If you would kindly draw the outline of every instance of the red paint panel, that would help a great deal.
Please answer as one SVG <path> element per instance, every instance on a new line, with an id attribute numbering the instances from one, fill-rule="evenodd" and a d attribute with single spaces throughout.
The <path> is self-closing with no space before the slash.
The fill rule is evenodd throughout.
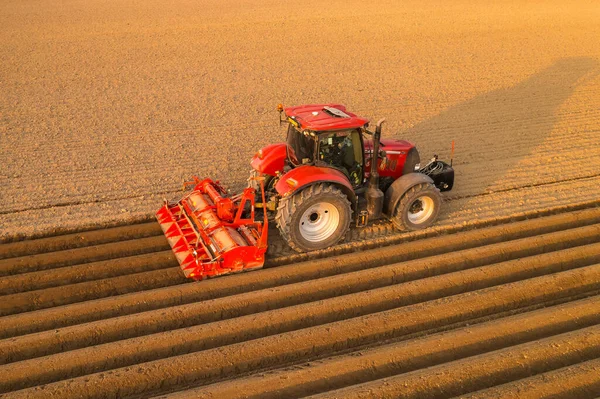
<path id="1" fill-rule="evenodd" d="M 342 185 L 353 191 L 352 187 L 346 176 L 340 171 L 330 168 L 305 165 L 293 169 L 281 177 L 275 187 L 278 193 L 283 196 L 288 194 L 301 188 L 317 182 L 334 182 Z M 296 184 L 292 185 L 288 182 L 289 178 L 296 182 Z"/>
<path id="2" fill-rule="evenodd" d="M 275 144 L 269 145 L 261 149 L 262 157 L 260 157 L 258 153 L 253 156 L 251 160 L 251 165 L 253 169 L 268 175 L 275 176 L 276 172 L 282 171 L 285 164 L 286 156 L 287 158 L 286 151 L 287 144 L 283 143 L 279 143 Z M 290 151 L 290 157 L 292 157 L 292 161 L 297 162 L 294 154 Z"/>
<path id="3" fill-rule="evenodd" d="M 285 108 L 285 114 L 289 117 L 294 117 L 295 120 L 300 123 L 301 128 L 316 131 L 323 131 L 349 129 L 359 128 L 370 122 L 369 120 L 358 116 L 346 110 L 346 106 L 339 104 L 315 104 L 313 105 L 303 105 Z M 324 111 L 325 107 L 336 108 L 349 116 L 347 117 L 335 117 Z"/>
<path id="4" fill-rule="evenodd" d="M 408 152 L 414 145 L 409 142 L 404 140 L 389 139 L 381 140 L 382 146 L 379 148 L 386 152 L 387 163 L 386 164 L 386 168 L 382 170 L 379 167 L 379 175 L 382 177 L 392 177 L 395 179 L 401 176 Z M 373 145 L 371 140 L 364 140 L 365 152 L 365 177 L 368 178 L 370 174 L 370 170 L 371 154 Z M 378 161 L 378 167 L 381 163 L 381 160 Z"/>

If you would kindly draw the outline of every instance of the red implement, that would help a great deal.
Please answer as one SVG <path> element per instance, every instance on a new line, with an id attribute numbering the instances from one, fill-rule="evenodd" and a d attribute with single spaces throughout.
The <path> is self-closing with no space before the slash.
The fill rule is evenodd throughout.
<path id="1" fill-rule="evenodd" d="M 200 280 L 214 276 L 261 268 L 264 263 L 268 232 L 267 212 L 264 208 L 265 221 L 255 221 L 255 189 L 246 187 L 243 193 L 232 197 L 226 197 L 226 191 L 220 184 L 209 179 L 200 180 L 194 176 L 194 182 L 184 183 L 185 187 L 194 183 L 194 190 L 179 201 L 174 203 L 167 202 L 155 215 L 186 277 Z M 264 188 L 262 178 L 258 177 L 259 182 L 264 205 Z"/>

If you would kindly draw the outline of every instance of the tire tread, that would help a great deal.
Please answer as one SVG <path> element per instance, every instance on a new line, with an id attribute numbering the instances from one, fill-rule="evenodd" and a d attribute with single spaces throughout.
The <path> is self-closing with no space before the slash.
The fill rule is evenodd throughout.
<path id="1" fill-rule="evenodd" d="M 298 252 L 305 252 L 295 241 L 291 229 L 291 220 L 297 209 L 303 205 L 308 200 L 316 196 L 327 194 L 331 194 L 342 200 L 350 208 L 349 220 L 352 221 L 352 210 L 350 202 L 344 193 L 338 188 L 333 185 L 325 183 L 319 183 L 310 186 L 293 195 L 280 198 L 275 219 L 277 228 L 278 228 L 282 237 L 292 249 Z M 341 242 L 345 237 L 348 229 L 347 228 L 339 242 Z"/>
<path id="2" fill-rule="evenodd" d="M 430 226 L 430 224 L 435 222 L 435 220 L 439 214 L 439 208 L 441 204 L 441 199 L 439 195 L 439 191 L 432 184 L 428 183 L 421 183 L 413 186 L 409 189 L 403 194 L 394 211 L 393 216 L 391 220 L 393 224 L 398 230 L 403 231 L 408 231 L 412 230 L 403 224 L 399 219 L 402 217 L 398 215 L 398 210 L 407 207 L 410 201 L 423 192 L 435 191 L 438 198 L 438 209 L 436 213 L 433 218 L 434 220 L 430 223 L 424 226 L 423 228 Z"/>

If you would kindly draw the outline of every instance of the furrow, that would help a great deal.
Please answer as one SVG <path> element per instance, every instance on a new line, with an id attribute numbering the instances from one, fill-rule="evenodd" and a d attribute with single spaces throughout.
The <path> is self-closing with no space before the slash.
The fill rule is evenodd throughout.
<path id="1" fill-rule="evenodd" d="M 96 230 L 84 231 L 35 239 L 29 239 L 0 245 L 0 259 L 12 258 L 64 250 L 129 240 L 139 238 L 149 237 L 162 234 L 162 231 L 157 223 L 153 221 L 148 223 L 132 224 L 124 226 Z"/>
<path id="2" fill-rule="evenodd" d="M 598 358 L 530 377 L 478 391 L 461 396 L 462 399 L 487 399 L 510 398 L 553 398 L 574 399 L 597 398 L 600 391 L 600 358 Z"/>
<path id="3" fill-rule="evenodd" d="M 312 398 L 360 398 L 366 395 L 382 397 L 421 398 L 425 397 L 432 398 L 447 397 L 451 395 L 458 395 L 519 379 L 600 357 L 600 324 L 582 329 L 492 352 L 432 367 L 426 370 L 420 370 L 346 388 L 312 396 Z"/>
<path id="4" fill-rule="evenodd" d="M 263 399 L 288 398 L 298 398 L 396 375 L 511 346 L 594 325 L 600 323 L 600 314 L 594 310 L 600 303 L 600 297 L 596 296 L 590 298 L 486 322 L 453 330 L 363 350 L 325 360 L 311 362 L 303 367 L 293 368 L 284 368 L 266 373 L 262 373 L 167 395 L 167 399 L 176 399 L 188 397 L 203 398 L 259 398 Z M 495 396 L 480 395 L 479 398 L 490 398 Z"/>
<path id="5" fill-rule="evenodd" d="M 330 355 L 340 351 L 433 328 L 437 326 L 451 324 L 562 297 L 566 297 L 600 288 L 600 268 L 595 265 L 574 270 L 484 289 L 341 321 L 262 338 L 218 348 L 148 362 L 107 372 L 101 372 L 11 393 L 13 397 L 69 398 L 74 397 L 103 398 L 132 395 L 172 389 L 181 384 L 206 382 L 238 373 L 258 370 L 308 358 Z M 29 369 L 26 361 L 0 367 L 0 390 L 5 391 L 36 385 L 59 378 L 61 372 L 41 367 L 35 369 L 36 375 L 28 374 Z M 62 359 L 61 367 L 67 374 L 82 372 L 67 365 L 72 359 Z M 600 344 L 600 334 L 595 331 L 586 335 Z M 588 340 L 586 345 L 589 351 L 600 350 L 594 343 Z M 213 333 L 230 331 L 212 329 Z M 83 368 L 91 368 L 87 362 Z M 161 347 L 162 340 L 155 343 Z"/>
<path id="6" fill-rule="evenodd" d="M 291 265 L 205 281 L 200 284 L 186 284 L 154 290 L 150 290 L 97 300 L 9 316 L 2 319 L 0 331 L 0 338 L 4 338 L 72 325 L 97 320 L 221 297 L 256 290 L 384 265 L 390 263 L 406 261 L 475 247 L 595 223 L 600 219 L 600 208 L 592 208 L 579 211 L 561 214 L 470 231 L 368 250 L 324 259 L 317 259 Z M 87 286 L 93 289 L 95 283 Z M 292 262 L 293 258 L 286 260 Z"/>
<path id="7" fill-rule="evenodd" d="M 582 266 L 600 262 L 600 243 L 585 245 L 587 242 L 600 240 L 600 225 L 581 228 L 466 250 L 349 273 L 211 300 L 172 307 L 78 325 L 19 337 L 0 340 L 0 353 L 5 354 L 2 363 L 11 362 L 123 339 L 228 319 L 256 313 L 374 289 L 433 276 L 437 276 L 508 260 L 496 266 L 483 269 L 488 273 L 485 284 L 496 284 Z M 443 288 L 426 295 L 450 295 Z M 448 280 L 438 284 L 453 284 L 453 275 L 449 275 Z M 446 289 L 467 289 L 460 285 Z M 483 281 L 474 270 L 472 275 Z M 575 245 L 583 245 L 574 248 L 564 249 Z M 382 307 L 389 306 L 381 302 Z M 526 255 L 542 254 L 524 257 Z"/>
<path id="8" fill-rule="evenodd" d="M 147 253 L 161 251 L 169 249 L 168 242 L 164 236 L 160 235 L 143 238 L 134 239 L 71 249 L 25 256 L 0 260 L 0 277 L 17 274 L 44 270 L 115 258 Z"/>

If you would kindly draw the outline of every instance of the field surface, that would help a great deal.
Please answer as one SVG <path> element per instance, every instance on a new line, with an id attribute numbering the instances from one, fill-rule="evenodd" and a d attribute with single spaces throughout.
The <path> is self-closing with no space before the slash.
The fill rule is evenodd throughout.
<path id="1" fill-rule="evenodd" d="M 0 233 L 5 240 L 18 235 L 30 236 L 144 218 L 156 210 L 163 198 L 176 196 L 182 181 L 194 174 L 218 178 L 234 190 L 244 186 L 250 158 L 262 145 L 283 140 L 284 130 L 277 125 L 276 104 L 338 102 L 373 120 L 388 118 L 383 135 L 414 141 L 424 160 L 436 153 L 448 160 L 451 140 L 456 141 L 455 163 L 458 179 L 441 216 L 440 224 L 460 223 L 597 198 L 600 193 L 600 19 L 598 2 L 501 2 L 475 4 L 469 1 L 300 2 L 195 0 L 55 1 L 5 0 L 0 5 L 0 163 Z"/>
<path id="2" fill-rule="evenodd" d="M 193 1 L 5 0 L 0 3 L 0 338 L 0 397 L 13 398 L 236 398 L 359 398 L 382 397 L 431 398 L 595 398 L 600 396 L 600 51 L 600 6 L 595 2 L 560 2 L 378 1 Z M 197 283 L 186 282 L 153 216 L 163 199 L 180 196 L 180 183 L 192 175 L 217 178 L 235 191 L 245 186 L 250 158 L 261 146 L 284 139 L 275 106 L 335 101 L 375 121 L 385 116 L 384 136 L 414 141 L 424 160 L 436 153 L 447 160 L 455 140 L 456 187 L 446 195 L 438 224 L 424 231 L 400 234 L 386 221 L 350 231 L 345 243 L 305 255 L 292 252 L 272 228 L 266 269 Z"/>
<path id="3" fill-rule="evenodd" d="M 247 398 L 362 397 L 447 398 L 459 395 L 475 398 L 594 398 L 600 391 L 600 201 L 580 209 L 487 226 L 428 237 L 394 237 L 399 242 L 382 245 L 377 238 L 355 239 L 323 258 L 312 252 L 303 261 L 288 253 L 270 254 L 266 269 L 194 283 L 185 280 L 156 223 L 146 223 L 0 245 L 0 397 L 39 399 L 151 397 Z"/>

